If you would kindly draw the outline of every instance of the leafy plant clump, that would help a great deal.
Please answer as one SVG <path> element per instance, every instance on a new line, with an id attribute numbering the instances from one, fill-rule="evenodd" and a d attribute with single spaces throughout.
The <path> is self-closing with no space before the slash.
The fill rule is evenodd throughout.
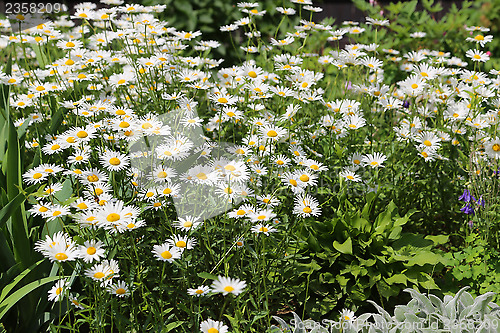
<path id="1" fill-rule="evenodd" d="M 497 286 L 496 251 L 490 250 L 482 261 L 476 253 L 499 247 L 498 196 L 500 145 L 498 130 L 500 71 L 490 64 L 489 47 L 493 39 L 487 28 L 465 20 L 458 8 L 459 26 L 450 16 L 436 23 L 427 19 L 438 6 L 426 0 L 425 11 L 415 11 L 416 1 L 388 5 L 381 16 L 379 7 L 359 2 L 370 15 L 362 22 L 314 21 L 321 9 L 308 0 L 292 0 L 279 5 L 237 2 L 238 17 L 221 18 L 207 33 L 224 33 L 224 41 L 193 27 L 182 29 L 168 23 L 168 6 L 136 4 L 115 0 L 103 0 L 99 7 L 88 2 L 77 5 L 74 13 L 46 12 L 40 22 L 23 12 L 0 21 L 0 60 L 0 183 L 0 321 L 8 332 L 62 331 L 261 332 L 271 326 L 272 316 L 294 312 L 315 320 L 334 319 L 343 307 L 364 311 L 369 301 L 379 303 L 388 311 L 405 302 L 405 287 L 431 291 L 441 297 L 469 284 L 472 296 L 486 293 Z M 232 47 L 236 58 L 226 62 L 215 49 Z M 419 302 L 409 308 L 420 322 Z M 342 316 L 347 322 L 355 315 L 347 310 Z M 171 6 L 190 11 L 185 2 Z M 227 7 L 225 2 L 214 1 L 214 8 Z M 265 19 L 276 14 L 278 22 Z"/>

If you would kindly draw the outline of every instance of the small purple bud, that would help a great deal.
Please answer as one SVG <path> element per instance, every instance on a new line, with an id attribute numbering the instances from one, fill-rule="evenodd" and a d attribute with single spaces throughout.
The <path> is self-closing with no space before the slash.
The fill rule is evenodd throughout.
<path id="1" fill-rule="evenodd" d="M 410 101 L 406 100 L 405 99 L 403 106 L 405 108 L 409 108 L 410 104 Z"/>
<path id="2" fill-rule="evenodd" d="M 347 90 L 351 90 L 352 88 L 351 81 L 349 81 L 345 83 L 345 87 Z"/>
<path id="3" fill-rule="evenodd" d="M 474 223 L 471 219 L 469 222 L 468 220 L 468 226 L 471 228 L 469 229 L 473 229 L 474 225 Z"/>

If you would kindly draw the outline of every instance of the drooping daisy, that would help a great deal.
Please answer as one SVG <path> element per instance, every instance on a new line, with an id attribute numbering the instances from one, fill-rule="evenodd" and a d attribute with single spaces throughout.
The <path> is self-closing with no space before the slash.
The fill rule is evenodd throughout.
<path id="1" fill-rule="evenodd" d="M 61 243 L 49 244 L 44 244 L 44 246 L 41 250 L 42 254 L 46 257 L 52 262 L 58 261 L 59 262 L 71 261 L 76 260 L 79 256 L 79 252 L 74 243 L 70 243 L 60 242 Z"/>
<path id="2" fill-rule="evenodd" d="M 71 295 L 70 293 L 69 297 L 68 297 L 72 305 L 78 309 L 84 310 L 83 309 L 85 308 L 72 293 Z"/>
<path id="3" fill-rule="evenodd" d="M 197 288 L 188 288 L 187 291 L 190 296 L 194 296 L 198 297 L 207 295 L 209 293 L 210 289 L 210 287 L 206 286 L 200 286 Z"/>
<path id="4" fill-rule="evenodd" d="M 355 173 L 356 172 L 347 168 L 346 168 L 339 173 L 339 176 L 342 177 L 347 180 L 355 182 L 359 182 L 362 180 L 360 176 Z"/>
<path id="5" fill-rule="evenodd" d="M 48 295 L 48 300 L 51 301 L 57 302 L 62 300 L 69 290 L 69 283 L 66 279 L 62 279 L 57 281 L 53 287 L 49 290 Z"/>
<path id="6" fill-rule="evenodd" d="M 244 290 L 246 286 L 246 282 L 236 278 L 232 278 L 228 277 L 218 276 L 218 279 L 213 281 L 211 288 L 213 292 L 217 293 L 221 293 L 225 296 L 229 293 L 236 295 L 239 295 Z"/>
<path id="7" fill-rule="evenodd" d="M 63 206 L 58 204 L 54 204 L 49 206 L 49 208 L 46 212 L 42 213 L 42 216 L 48 220 L 46 221 L 51 221 L 56 219 L 56 218 L 65 216 L 69 214 L 70 214 L 70 210 L 67 206 Z"/>
<path id="8" fill-rule="evenodd" d="M 381 167 L 385 167 L 382 164 L 387 158 L 384 154 L 376 152 L 377 153 L 364 155 L 362 161 L 365 165 L 365 166 L 369 166 L 373 168 Z"/>
<path id="9" fill-rule="evenodd" d="M 276 232 L 278 231 L 275 228 L 268 224 L 257 224 L 251 228 L 251 231 L 258 234 L 258 233 L 262 233 L 266 235 L 267 236 L 269 236 L 269 233 Z"/>
<path id="10" fill-rule="evenodd" d="M 254 212 L 255 212 L 255 208 L 253 206 L 246 204 L 247 205 L 243 205 L 236 209 L 228 213 L 228 216 L 231 218 L 239 218 L 247 216 L 247 214 Z"/>
<path id="11" fill-rule="evenodd" d="M 124 281 L 117 281 L 117 282 L 110 284 L 106 289 L 110 294 L 115 295 L 118 297 L 122 298 L 130 296 L 130 291 L 128 287 Z"/>
<path id="12" fill-rule="evenodd" d="M 248 213 L 247 215 L 251 220 L 253 222 L 261 222 L 268 221 L 273 218 L 276 217 L 276 214 L 272 212 L 273 211 L 269 209 L 267 210 L 258 210 L 254 212 Z"/>
<path id="13" fill-rule="evenodd" d="M 153 248 L 152 252 L 156 257 L 157 260 L 171 262 L 177 259 L 181 258 L 182 251 L 177 247 L 172 246 L 169 242 L 159 245 L 157 245 L 153 246 Z"/>

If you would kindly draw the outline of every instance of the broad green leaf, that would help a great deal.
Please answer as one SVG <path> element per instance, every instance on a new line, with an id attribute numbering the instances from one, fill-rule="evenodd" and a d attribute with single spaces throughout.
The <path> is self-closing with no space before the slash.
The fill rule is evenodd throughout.
<path id="1" fill-rule="evenodd" d="M 341 245 L 339 242 L 335 241 L 333 243 L 333 247 L 338 251 L 344 254 L 352 254 L 352 241 L 350 237 L 343 243 Z"/>
<path id="2" fill-rule="evenodd" d="M 385 280 L 389 285 L 397 283 L 406 285 L 407 283 L 407 279 L 405 275 L 403 274 L 395 274 Z"/>

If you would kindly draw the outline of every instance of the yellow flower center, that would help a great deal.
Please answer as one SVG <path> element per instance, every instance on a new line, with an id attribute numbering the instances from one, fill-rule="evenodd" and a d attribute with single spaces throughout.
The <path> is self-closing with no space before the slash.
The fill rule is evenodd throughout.
<path id="1" fill-rule="evenodd" d="M 267 135 L 270 137 L 275 137 L 279 134 L 275 131 L 273 130 L 269 130 L 271 131 L 268 131 Z"/>
<path id="2" fill-rule="evenodd" d="M 414 83 L 410 86 L 414 89 L 417 89 L 418 87 L 419 86 L 415 83 Z"/>
<path id="3" fill-rule="evenodd" d="M 115 166 L 120 165 L 121 161 L 118 158 L 114 157 L 110 159 L 109 162 L 110 164 Z"/>
<path id="4" fill-rule="evenodd" d="M 254 71 L 249 71 L 248 75 L 253 78 L 256 78 L 257 77 L 257 73 Z"/>
<path id="5" fill-rule="evenodd" d="M 259 231 L 263 232 L 267 232 L 268 230 L 269 229 L 265 227 L 261 227 L 260 229 L 259 227 Z"/>
<path id="6" fill-rule="evenodd" d="M 299 177 L 299 178 L 302 182 L 306 182 L 310 180 L 308 179 L 310 179 L 308 175 L 304 174 Z"/>
<path id="7" fill-rule="evenodd" d="M 80 203 L 76 206 L 80 209 L 87 209 L 88 207 L 83 201 L 82 203 Z"/>
<path id="8" fill-rule="evenodd" d="M 34 179 L 40 179 L 43 175 L 40 173 L 35 173 L 33 176 Z"/>
<path id="9" fill-rule="evenodd" d="M 184 248 L 187 245 L 185 241 L 181 240 L 179 241 L 177 241 L 175 245 L 178 247 Z"/>
<path id="10" fill-rule="evenodd" d="M 119 288 L 115 291 L 116 293 L 117 294 L 122 295 L 126 293 L 126 290 L 123 288 Z"/>
<path id="11" fill-rule="evenodd" d="M 60 286 L 59 288 L 57 288 L 55 292 L 57 294 L 55 295 L 60 295 L 63 290 Z"/>
<path id="12" fill-rule="evenodd" d="M 106 219 L 107 219 L 108 222 L 115 222 L 119 220 L 120 220 L 120 215 L 116 213 L 112 213 L 108 215 Z"/>
<path id="13" fill-rule="evenodd" d="M 169 259 L 172 258 L 172 254 L 168 251 L 165 251 L 161 253 L 161 257 L 165 259 Z"/>
<path id="14" fill-rule="evenodd" d="M 207 332 L 208 333 L 219 333 L 219 329 L 218 331 L 217 329 L 212 327 L 213 328 L 208 329 Z"/>
<path id="15" fill-rule="evenodd" d="M 96 253 L 96 248 L 94 247 L 88 247 L 86 251 L 88 253 L 86 254 L 93 255 Z"/>
<path id="16" fill-rule="evenodd" d="M 225 286 L 223 290 L 229 293 L 233 291 L 234 291 L 234 287 L 230 286 Z"/>
<path id="17" fill-rule="evenodd" d="M 427 146 L 431 146 L 433 144 L 428 140 L 426 140 L 422 143 Z"/>
<path id="18" fill-rule="evenodd" d="M 104 277 L 106 275 L 102 272 L 98 272 L 94 274 L 93 277 L 97 279 L 100 279 Z"/>
<path id="19" fill-rule="evenodd" d="M 304 208 L 303 207 L 303 212 L 308 214 L 312 212 L 312 209 L 308 206 Z"/>
<path id="20" fill-rule="evenodd" d="M 492 149 L 496 152 L 500 151 L 500 144 L 494 144 L 492 147 Z"/>
<path id="21" fill-rule="evenodd" d="M 220 103 L 228 103 L 228 100 L 226 98 L 222 97 L 221 97 L 216 100 Z"/>
<path id="22" fill-rule="evenodd" d="M 55 255 L 55 259 L 60 261 L 68 259 L 68 256 L 64 253 L 58 253 Z"/>
<path id="23" fill-rule="evenodd" d="M 185 228 L 189 228 L 192 227 L 193 223 L 190 221 L 185 221 L 183 224 L 183 225 Z"/>
<path id="24" fill-rule="evenodd" d="M 201 172 L 197 174 L 196 177 L 201 180 L 206 180 L 208 178 L 205 173 Z"/>

